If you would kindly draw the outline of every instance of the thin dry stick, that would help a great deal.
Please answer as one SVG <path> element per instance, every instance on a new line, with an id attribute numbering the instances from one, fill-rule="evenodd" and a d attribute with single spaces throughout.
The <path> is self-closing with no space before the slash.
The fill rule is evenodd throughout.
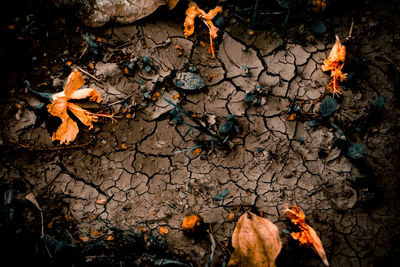
<path id="1" fill-rule="evenodd" d="M 46 236 L 45 235 L 44 230 L 44 220 L 43 211 L 36 199 L 33 193 L 30 193 L 26 195 L 25 198 L 29 201 L 40 211 L 41 217 L 41 227 L 42 237 Z M 52 256 L 48 248 L 46 243 L 44 243 L 46 250 L 48 253 L 50 258 L 52 258 Z"/>
<path id="2" fill-rule="evenodd" d="M 9 139 L 9 142 L 14 144 L 18 146 L 14 149 L 25 149 L 31 151 L 53 151 L 57 151 L 67 149 L 81 148 L 86 146 L 92 143 L 92 141 L 84 144 L 78 145 L 74 145 L 62 147 L 48 148 L 32 147 L 26 146 L 28 145 L 21 144 L 11 139 Z"/>
<path id="3" fill-rule="evenodd" d="M 228 251 L 228 252 L 231 256 L 231 253 L 223 244 L 219 242 L 217 238 L 215 236 L 214 232 L 213 232 L 211 224 L 209 225 L 210 231 L 210 232 L 213 236 L 214 238 L 217 242 L 223 251 Z"/>
<path id="4" fill-rule="evenodd" d="M 99 80 L 101 79 L 99 79 L 88 72 L 79 67 L 76 67 L 78 70 L 82 72 L 88 76 L 101 84 L 104 84 Z"/>
<path id="5" fill-rule="evenodd" d="M 346 38 L 347 41 L 351 39 L 352 38 L 352 34 L 354 26 L 355 20 L 354 22 L 354 18 L 353 17 L 352 21 L 348 36 Z"/>

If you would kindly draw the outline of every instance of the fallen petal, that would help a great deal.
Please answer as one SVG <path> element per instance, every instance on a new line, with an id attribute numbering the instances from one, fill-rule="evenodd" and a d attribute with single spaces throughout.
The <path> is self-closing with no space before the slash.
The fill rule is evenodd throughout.
<path id="1" fill-rule="evenodd" d="M 67 101 L 66 97 L 59 97 L 53 101 L 47 106 L 48 110 L 49 113 L 53 116 L 55 116 L 60 118 L 63 120 L 64 120 L 68 117 L 67 110 Z"/>
<path id="2" fill-rule="evenodd" d="M 86 89 L 81 89 L 77 90 L 71 94 L 68 98 L 69 99 L 84 99 L 90 97 L 90 100 L 100 103 L 102 100 L 100 93 L 95 89 L 91 88 L 84 88 Z M 60 92 L 52 95 L 53 100 L 55 100 L 61 97 L 65 97 L 65 92 Z"/>
<path id="3" fill-rule="evenodd" d="M 301 231 L 296 233 L 291 233 L 291 236 L 295 239 L 299 241 L 302 245 L 313 248 L 315 252 L 319 255 L 325 265 L 330 266 L 328 261 L 321 241 L 314 229 L 308 225 L 305 221 L 305 216 L 303 212 L 294 204 L 291 209 L 286 209 L 287 215 L 295 225 L 299 227 Z"/>
<path id="4" fill-rule="evenodd" d="M 64 90 L 65 95 L 67 98 L 69 97 L 78 89 L 85 83 L 83 76 L 78 70 L 79 69 L 76 69 L 68 76 Z"/>
<path id="5" fill-rule="evenodd" d="M 52 141 L 59 140 L 61 144 L 65 143 L 67 146 L 70 142 L 74 141 L 79 131 L 79 129 L 76 122 L 74 122 L 71 118 L 67 116 L 62 122 L 62 123 L 52 137 Z"/>
<path id="6" fill-rule="evenodd" d="M 97 115 L 86 110 L 75 104 L 71 103 L 68 102 L 67 105 L 68 110 L 69 110 L 85 125 L 89 127 L 90 130 L 91 128 L 92 130 L 93 126 L 92 122 L 94 122 L 98 121 L 98 117 Z"/>
<path id="7" fill-rule="evenodd" d="M 214 18 L 217 14 L 222 12 L 222 7 L 220 6 L 216 6 L 215 8 L 210 10 L 207 14 L 202 16 L 202 19 L 206 20 L 210 20 L 214 19 Z"/>

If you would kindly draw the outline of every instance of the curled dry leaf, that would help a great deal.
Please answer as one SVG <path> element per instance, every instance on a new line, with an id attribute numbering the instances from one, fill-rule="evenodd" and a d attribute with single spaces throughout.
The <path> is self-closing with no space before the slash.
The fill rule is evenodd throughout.
<path id="1" fill-rule="evenodd" d="M 271 266 L 275 266 L 275 260 L 281 250 L 281 242 L 277 226 L 267 219 L 256 215 L 247 211 L 240 218 L 234 230 L 232 237 L 232 245 L 235 249 L 229 261 L 227 266 Z"/>
<path id="2" fill-rule="evenodd" d="M 192 214 L 185 217 L 182 223 L 182 230 L 188 233 L 197 233 L 200 229 L 203 223 L 202 219 L 197 215 Z"/>
<path id="3" fill-rule="evenodd" d="M 113 118 L 113 116 L 102 114 L 95 114 L 84 109 L 75 104 L 68 102 L 72 99 L 81 99 L 90 98 L 90 100 L 100 103 L 101 99 L 100 93 L 94 89 L 87 88 L 78 90 L 84 83 L 84 79 L 81 73 L 76 69 L 68 76 L 63 92 L 57 93 L 52 96 L 53 100 L 47 107 L 49 113 L 53 116 L 59 117 L 62 121 L 62 123 L 52 137 L 52 141 L 59 140 L 61 144 L 65 143 L 67 146 L 70 142 L 74 141 L 79 131 L 77 123 L 70 118 L 67 112 L 67 110 L 71 111 L 83 124 L 89 127 L 89 129 L 93 128 L 92 122 L 98 121 L 99 117 L 104 117 Z"/>
<path id="4" fill-rule="evenodd" d="M 303 245 L 314 249 L 314 250 L 321 258 L 323 262 L 327 267 L 329 264 L 321 241 L 314 229 L 308 225 L 305 221 L 305 216 L 303 212 L 294 204 L 291 209 L 286 209 L 287 215 L 295 225 L 299 227 L 301 231 L 296 233 L 291 233 L 292 237 L 297 240 Z"/>
<path id="5" fill-rule="evenodd" d="M 217 6 L 216 8 L 212 9 L 207 13 L 198 7 L 195 2 L 191 1 L 187 10 L 186 11 L 186 16 L 184 24 L 184 34 L 186 38 L 194 33 L 194 21 L 196 17 L 200 17 L 207 26 L 209 30 L 210 36 L 210 51 L 214 59 L 215 57 L 215 51 L 213 45 L 213 39 L 217 38 L 218 28 L 213 24 L 212 20 L 217 14 L 222 12 L 222 6 Z"/>
<path id="6" fill-rule="evenodd" d="M 168 0 L 168 4 L 169 10 L 170 10 L 174 9 L 177 4 L 178 4 L 179 0 Z"/>
<path id="7" fill-rule="evenodd" d="M 346 50 L 345 46 L 341 44 L 339 37 L 336 34 L 336 42 L 332 49 L 328 58 L 324 60 L 323 64 L 321 68 L 324 71 L 331 71 L 332 80 L 328 86 L 328 90 L 335 96 L 337 94 L 342 94 L 341 89 L 339 85 L 339 81 L 342 82 L 347 78 L 347 74 L 342 73 L 342 69 L 344 65 L 346 54 Z"/>

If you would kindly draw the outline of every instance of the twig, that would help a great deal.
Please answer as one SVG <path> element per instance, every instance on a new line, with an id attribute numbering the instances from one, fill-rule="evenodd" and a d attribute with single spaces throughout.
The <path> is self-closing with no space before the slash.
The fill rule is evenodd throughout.
<path id="1" fill-rule="evenodd" d="M 26 195 L 25 198 L 26 199 L 32 203 L 40 212 L 41 218 L 41 229 L 42 237 L 46 236 L 45 235 L 44 230 L 44 220 L 43 211 L 39 204 L 38 203 L 33 193 L 30 193 Z M 46 250 L 48 253 L 50 258 L 52 258 L 52 256 L 48 248 L 46 243 L 44 243 Z"/>
<path id="2" fill-rule="evenodd" d="M 213 232 L 211 224 L 209 226 L 211 234 L 212 234 L 214 238 L 217 242 L 223 251 L 228 251 L 228 252 L 231 256 L 231 253 L 223 244 L 219 242 L 217 238 L 215 236 Z"/>
<path id="3" fill-rule="evenodd" d="M 354 22 L 354 18 L 353 17 L 350 29 L 347 38 L 346 36 L 346 41 L 348 41 L 352 38 L 352 34 L 354 26 L 355 20 Z"/>
<path id="4" fill-rule="evenodd" d="M 85 144 L 78 145 L 74 145 L 62 147 L 48 148 L 30 147 L 26 145 L 22 144 L 19 143 L 11 139 L 9 139 L 9 142 L 14 144 L 18 146 L 18 147 L 14 149 L 25 149 L 31 151 L 57 151 L 67 149 L 81 148 L 86 146 L 92 143 L 92 142 L 85 143 Z"/>
<path id="5" fill-rule="evenodd" d="M 77 69 L 85 74 L 96 81 L 102 84 L 103 84 L 99 79 L 86 71 L 79 67 L 76 67 Z"/>
<path id="6" fill-rule="evenodd" d="M 390 59 L 386 56 L 384 56 L 380 57 L 384 59 L 393 65 L 399 74 L 400 74 L 400 69 L 398 65 L 392 60 Z"/>
<path id="7" fill-rule="evenodd" d="M 134 93 L 133 93 L 129 95 L 120 100 L 117 101 L 110 104 L 106 104 L 109 106 L 112 106 L 123 102 L 125 101 L 134 95 Z"/>
<path id="8" fill-rule="evenodd" d="M 209 257 L 208 261 L 206 265 L 206 267 L 210 267 L 214 256 L 216 245 L 215 239 L 213 235 L 210 231 L 206 231 L 208 232 L 211 243 L 211 253 Z M 211 230 L 211 226 L 210 224 L 210 228 Z"/>

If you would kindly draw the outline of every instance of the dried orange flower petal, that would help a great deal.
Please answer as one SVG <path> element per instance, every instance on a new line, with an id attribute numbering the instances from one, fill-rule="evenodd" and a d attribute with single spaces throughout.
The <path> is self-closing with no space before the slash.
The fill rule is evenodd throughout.
<path id="1" fill-rule="evenodd" d="M 341 89 L 339 85 L 339 81 L 342 82 L 347 78 L 347 74 L 342 73 L 341 69 L 343 68 L 345 60 L 346 54 L 346 50 L 345 46 L 341 44 L 339 37 L 336 34 L 336 42 L 331 51 L 328 58 L 324 61 L 321 67 L 322 71 L 331 71 L 332 80 L 328 86 L 328 90 L 334 95 L 341 94 Z"/>
<path id="2" fill-rule="evenodd" d="M 296 233 L 291 233 L 292 238 L 298 240 L 301 244 L 312 248 L 321 258 L 323 262 L 327 267 L 329 264 L 321 241 L 314 229 L 308 225 L 305 221 L 305 214 L 294 204 L 291 209 L 285 209 L 285 212 L 287 212 L 287 216 L 291 219 L 292 223 L 293 223 L 299 227 L 301 231 Z"/>
<path id="3" fill-rule="evenodd" d="M 209 29 L 210 35 L 210 52 L 212 53 L 212 57 L 215 58 L 215 51 L 213 47 L 213 39 L 217 38 L 218 28 L 214 26 L 212 20 L 217 14 L 222 12 L 222 6 L 217 6 L 216 8 L 212 9 L 207 13 L 200 9 L 194 1 L 189 2 L 189 7 L 186 11 L 186 16 L 184 24 L 185 29 L 184 30 L 184 34 L 186 38 L 194 33 L 194 19 L 197 17 L 201 17 L 203 21 Z"/>

